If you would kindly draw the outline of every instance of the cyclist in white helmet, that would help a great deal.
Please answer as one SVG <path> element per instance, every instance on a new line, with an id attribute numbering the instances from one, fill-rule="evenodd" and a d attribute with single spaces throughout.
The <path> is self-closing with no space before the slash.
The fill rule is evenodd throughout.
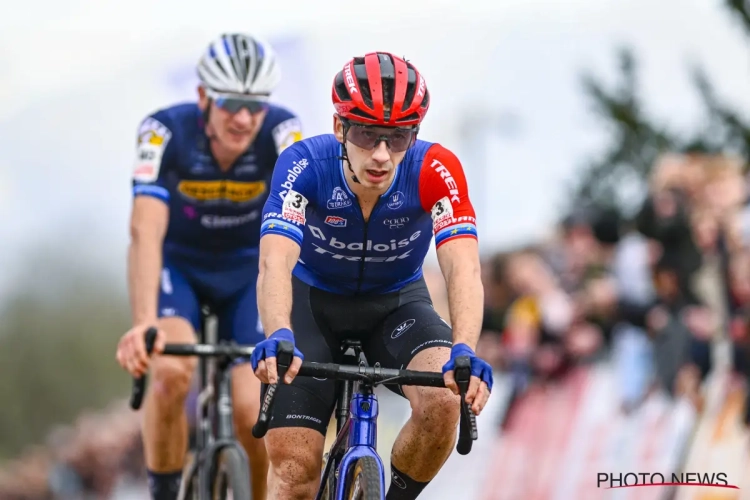
<path id="1" fill-rule="evenodd" d="M 200 304 L 209 304 L 219 317 L 219 337 L 252 345 L 265 338 L 258 320 L 256 289 L 261 212 L 270 191 L 268 187 L 275 163 L 281 151 L 301 138 L 300 122 L 292 112 L 268 102 L 282 75 L 272 47 L 245 34 L 225 34 L 213 40 L 198 63 L 198 102 L 174 105 L 149 114 L 139 127 L 133 178 L 133 202 L 128 270 L 133 326 L 121 339 L 117 351 L 118 362 L 135 377 L 144 374 L 150 367 L 150 385 L 144 404 L 144 447 L 152 497 L 157 500 L 174 500 L 178 492 L 188 439 L 185 403 L 197 361 L 192 358 L 154 357 L 150 363 L 144 347 L 144 331 L 155 324 L 159 331 L 155 350 L 157 354 L 166 342 L 194 342 L 200 325 Z M 247 452 L 250 463 L 254 500 L 265 499 L 268 461 L 263 442 L 252 437 L 251 429 L 258 414 L 260 384 L 248 362 L 233 367 L 233 400 L 236 432 Z"/>

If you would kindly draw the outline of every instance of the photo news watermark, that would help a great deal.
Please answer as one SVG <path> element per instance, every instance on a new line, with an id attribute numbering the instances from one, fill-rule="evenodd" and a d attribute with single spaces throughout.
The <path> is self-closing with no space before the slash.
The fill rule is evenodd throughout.
<path id="1" fill-rule="evenodd" d="M 597 488 L 609 489 L 654 486 L 697 486 L 736 489 L 741 489 L 737 486 L 729 483 L 727 473 L 701 473 L 689 472 L 666 474 L 657 473 L 631 472 L 627 473 L 597 473 Z"/>

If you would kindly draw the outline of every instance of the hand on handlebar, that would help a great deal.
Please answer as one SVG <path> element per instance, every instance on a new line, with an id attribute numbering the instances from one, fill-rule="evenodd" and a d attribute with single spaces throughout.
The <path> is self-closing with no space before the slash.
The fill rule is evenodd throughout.
<path id="1" fill-rule="evenodd" d="M 279 342 L 283 341 L 287 341 L 294 345 L 294 336 L 291 330 L 283 328 L 273 333 L 272 335 L 256 345 L 251 358 L 251 363 L 256 375 L 263 383 L 270 384 L 274 384 L 278 382 L 278 373 L 276 361 L 276 356 Z M 294 346 L 294 357 L 292 362 L 286 372 L 284 379 L 285 383 L 290 384 L 297 374 L 302 364 L 304 357 L 302 353 Z"/>
<path id="2" fill-rule="evenodd" d="M 457 396 L 460 392 L 454 376 L 455 361 L 457 357 L 464 356 L 469 358 L 471 365 L 471 377 L 465 400 L 467 403 L 471 404 L 472 411 L 475 415 L 479 415 L 485 406 L 489 398 L 493 383 L 492 368 L 487 362 L 476 356 L 475 352 L 466 344 L 461 343 L 454 345 L 451 351 L 451 356 L 448 362 L 444 365 L 442 370 L 446 386 Z"/>
<path id="3" fill-rule="evenodd" d="M 123 335 L 119 341 L 116 354 L 116 358 L 119 364 L 133 376 L 137 378 L 145 374 L 148 370 L 150 359 L 146 349 L 145 338 L 145 333 L 152 325 L 147 324 L 145 325 L 136 325 Z M 159 330 L 155 339 L 153 353 L 162 353 L 166 342 L 164 333 Z"/>

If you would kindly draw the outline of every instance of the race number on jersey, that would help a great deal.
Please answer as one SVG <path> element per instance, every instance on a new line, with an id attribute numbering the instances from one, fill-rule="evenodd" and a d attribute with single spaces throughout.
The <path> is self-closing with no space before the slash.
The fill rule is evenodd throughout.
<path id="1" fill-rule="evenodd" d="M 144 120 L 139 128 L 137 149 L 133 175 L 134 180 L 140 182 L 154 182 L 158 177 L 163 155 L 167 145 L 172 135 L 170 130 L 164 125 L 156 119 L 149 117 Z"/>
<path id="2" fill-rule="evenodd" d="M 306 224 L 305 212 L 308 201 L 303 195 L 293 190 L 289 190 L 284 199 L 282 207 L 282 218 L 291 222 L 302 225 Z"/>

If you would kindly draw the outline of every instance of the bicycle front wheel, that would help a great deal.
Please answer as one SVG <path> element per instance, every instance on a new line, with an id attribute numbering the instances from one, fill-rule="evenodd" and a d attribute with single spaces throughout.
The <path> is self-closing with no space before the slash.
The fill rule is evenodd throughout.
<path id="1" fill-rule="evenodd" d="M 221 450 L 215 463 L 212 484 L 212 500 L 251 500 L 249 469 L 246 460 L 237 448 L 228 447 Z"/>
<path id="2" fill-rule="evenodd" d="M 385 493 L 381 488 L 381 484 L 380 480 L 381 470 L 378 463 L 375 458 L 370 456 L 361 458 L 356 461 L 351 469 L 351 473 L 348 483 L 347 492 L 345 498 L 348 500 L 383 500 L 385 497 Z"/>

